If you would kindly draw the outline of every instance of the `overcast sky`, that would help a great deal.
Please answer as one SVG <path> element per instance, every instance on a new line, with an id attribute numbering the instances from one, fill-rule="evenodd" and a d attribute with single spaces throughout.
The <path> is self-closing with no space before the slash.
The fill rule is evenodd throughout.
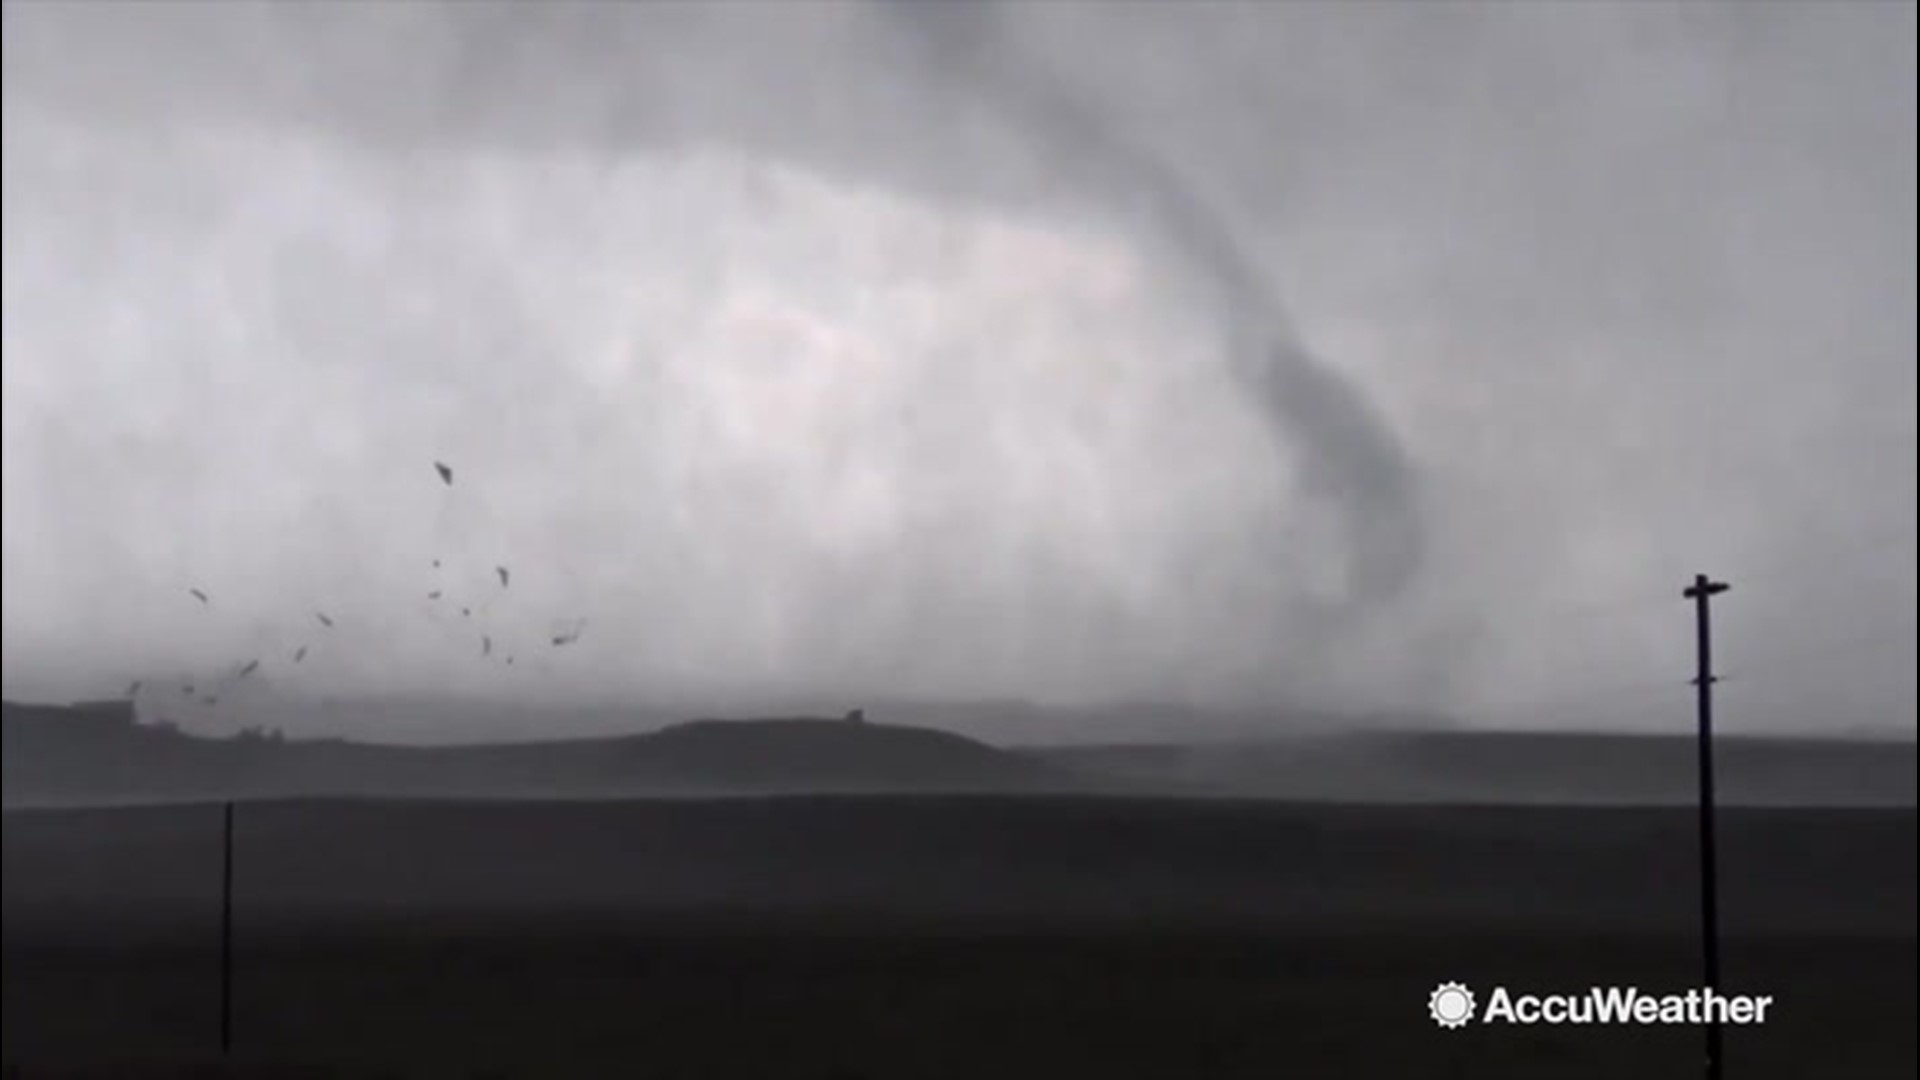
<path id="1" fill-rule="evenodd" d="M 1294 704 L 1448 712 L 1487 726 L 1676 728 L 1689 722 L 1692 620 L 1679 591 L 1697 569 L 1733 582 L 1715 609 L 1728 730 L 1915 731 L 1915 9 L 1913 4 L 755 4 L 751 5 L 6 3 L 4 29 L 4 677 L 9 695 L 113 694 L 133 679 L 224 687 L 254 657 L 256 682 L 304 692 L 649 702 L 845 697 Z"/>

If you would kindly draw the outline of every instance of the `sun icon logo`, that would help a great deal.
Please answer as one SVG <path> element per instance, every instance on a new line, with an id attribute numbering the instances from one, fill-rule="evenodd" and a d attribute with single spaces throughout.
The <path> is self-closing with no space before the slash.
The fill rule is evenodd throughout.
<path id="1" fill-rule="evenodd" d="M 1455 982 L 1443 982 L 1429 994 L 1429 1011 L 1433 1020 L 1442 1028 L 1455 1029 L 1465 1026 L 1473 1017 L 1476 1005 L 1473 993 L 1465 985 Z"/>

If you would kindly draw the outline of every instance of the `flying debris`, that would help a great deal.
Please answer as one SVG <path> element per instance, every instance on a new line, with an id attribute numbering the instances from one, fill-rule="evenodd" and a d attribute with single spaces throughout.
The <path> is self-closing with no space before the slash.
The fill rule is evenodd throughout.
<path id="1" fill-rule="evenodd" d="M 514 664 L 514 658 L 511 654 L 505 658 L 505 663 L 510 666 Z"/>
<path id="2" fill-rule="evenodd" d="M 209 695 L 201 699 L 203 705 L 210 706 L 216 706 L 219 700 L 217 695 Z"/>
<path id="3" fill-rule="evenodd" d="M 492 651 L 492 641 L 490 636 L 483 635 L 482 640 L 482 656 L 490 656 Z"/>
<path id="4" fill-rule="evenodd" d="M 551 639 L 551 644 L 556 647 L 560 647 L 572 644 L 578 640 L 586 625 L 586 620 L 580 619 L 564 625 L 555 631 Z"/>
<path id="5" fill-rule="evenodd" d="M 296 663 L 300 663 L 307 654 L 308 646 L 302 645 L 297 649 L 292 658 L 292 662 Z"/>
<path id="6" fill-rule="evenodd" d="M 507 568 L 503 566 L 497 566 L 496 571 L 502 587 L 507 587 L 509 583 L 509 572 Z"/>
<path id="7" fill-rule="evenodd" d="M 332 619 L 328 615 L 323 612 L 315 612 L 315 616 L 317 620 L 323 627 L 332 628 L 334 624 Z"/>
<path id="8" fill-rule="evenodd" d="M 182 695 L 190 697 L 194 695 L 195 689 L 194 684 L 188 683 L 182 685 L 181 690 Z"/>
<path id="9" fill-rule="evenodd" d="M 434 466 L 437 472 L 445 485 L 451 486 L 453 479 L 453 470 L 447 465 L 441 462 L 435 461 Z"/>
<path id="10" fill-rule="evenodd" d="M 441 598 L 442 594 L 441 590 L 434 590 L 427 593 L 427 598 L 431 600 L 437 600 Z"/>
<path id="11" fill-rule="evenodd" d="M 142 686 L 142 680 L 134 680 L 129 685 L 124 696 L 131 698 L 137 695 Z"/>
<path id="12" fill-rule="evenodd" d="M 203 604 L 209 603 L 209 599 L 206 593 L 197 588 L 192 588 L 188 590 L 191 595 Z"/>
<path id="13" fill-rule="evenodd" d="M 461 607 L 461 614 L 463 618 L 470 617 L 472 611 L 467 607 Z"/>
<path id="14" fill-rule="evenodd" d="M 260 662 L 257 658 L 249 661 L 239 669 L 236 678 L 244 678 L 250 675 L 259 668 Z"/>
<path id="15" fill-rule="evenodd" d="M 437 558 L 432 561 L 433 568 L 437 569 L 441 568 L 442 564 L 440 559 Z"/>

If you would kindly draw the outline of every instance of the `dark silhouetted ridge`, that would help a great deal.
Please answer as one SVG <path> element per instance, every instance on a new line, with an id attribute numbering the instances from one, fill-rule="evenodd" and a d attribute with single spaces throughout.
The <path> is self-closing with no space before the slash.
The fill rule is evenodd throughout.
<path id="1" fill-rule="evenodd" d="M 1049 763 L 942 731 L 843 719 L 697 720 L 647 734 L 610 738 L 426 748 L 324 740 L 287 740 L 255 730 L 231 738 L 200 738 L 163 726 L 137 724 L 125 702 L 66 706 L 25 706 L 5 705 L 5 796 L 8 805 L 325 795 L 597 797 L 771 793 L 1012 791 L 1059 785 L 1074 774 Z"/>
<path id="2" fill-rule="evenodd" d="M 805 781 L 814 784 L 866 788 L 904 785 L 919 787 L 994 785 L 1038 778 L 1045 768 L 1018 755 L 944 731 L 840 719 L 796 718 L 728 721 L 704 719 L 671 726 L 633 743 L 635 751 L 656 767 L 724 782 L 758 785 Z"/>

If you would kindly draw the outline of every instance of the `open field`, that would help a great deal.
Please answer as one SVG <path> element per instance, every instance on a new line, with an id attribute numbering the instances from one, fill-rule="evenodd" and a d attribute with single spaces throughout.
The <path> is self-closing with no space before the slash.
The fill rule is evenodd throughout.
<path id="1" fill-rule="evenodd" d="M 1443 979 L 1541 993 L 1620 983 L 1663 994 L 1698 985 L 1693 816 L 1671 809 L 1440 808 L 1050 797 L 837 798 L 605 803 L 286 802 L 242 805 L 237 829 L 235 1033 L 238 1060 L 350 1076 L 1158 1077 L 1177 1076 L 1698 1076 L 1697 1028 L 1481 1026 L 1442 1032 L 1425 1016 L 1426 993 Z M 218 808 L 179 806 L 155 809 L 9 812 L 4 821 L 6 1058 L 24 1071 L 210 1061 L 218 1040 Z M 1911 1076 L 1915 1070 L 1915 819 L 1912 810 L 1747 810 L 1723 816 L 1725 988 L 1778 999 L 1768 1025 L 1728 1031 L 1729 1076 Z"/>

